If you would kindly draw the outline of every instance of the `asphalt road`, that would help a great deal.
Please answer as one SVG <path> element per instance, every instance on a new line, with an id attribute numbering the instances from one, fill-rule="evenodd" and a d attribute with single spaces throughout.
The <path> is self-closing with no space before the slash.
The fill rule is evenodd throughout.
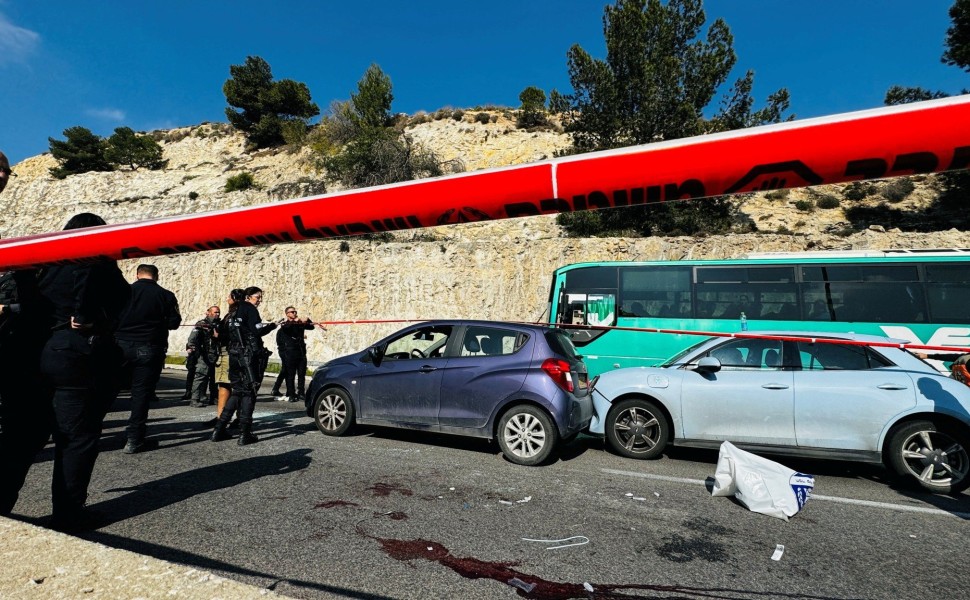
<path id="1" fill-rule="evenodd" d="M 608 453 L 598 439 L 582 437 L 564 448 L 558 461 L 539 468 L 518 467 L 504 460 L 496 447 L 484 441 L 368 428 L 341 439 L 322 436 L 298 405 L 261 399 L 256 410 L 259 443 L 245 447 L 208 441 L 211 410 L 190 408 L 179 400 L 182 383 L 179 372 L 166 372 L 150 416 L 149 433 L 161 447 L 145 454 L 123 455 L 127 398 L 120 398 L 107 418 L 101 453 L 90 488 L 89 505 L 104 516 L 104 525 L 82 538 L 193 566 L 298 598 L 705 598 L 731 599 L 970 598 L 970 571 L 967 567 L 970 495 L 932 496 L 892 482 L 880 467 L 817 461 L 783 461 L 791 467 L 817 476 L 815 495 L 790 522 L 750 512 L 731 498 L 712 498 L 704 482 L 714 474 L 717 452 L 673 450 L 657 461 L 634 461 Z M 15 512 L 32 521 L 49 515 L 50 447 L 37 458 Z M 771 560 L 777 545 L 785 546 L 780 560 Z"/>

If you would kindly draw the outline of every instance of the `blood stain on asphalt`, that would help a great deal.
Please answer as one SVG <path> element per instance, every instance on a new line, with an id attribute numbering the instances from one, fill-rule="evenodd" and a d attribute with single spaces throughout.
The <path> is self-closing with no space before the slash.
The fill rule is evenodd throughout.
<path id="1" fill-rule="evenodd" d="M 360 506 L 357 503 L 343 500 L 331 500 L 316 504 L 314 507 L 315 509 L 324 508 L 328 509 L 331 508 L 349 506 Z"/>
<path id="2" fill-rule="evenodd" d="M 589 591 L 584 584 L 579 584 L 549 581 L 514 569 L 518 562 L 496 562 L 484 561 L 474 558 L 453 556 L 443 544 L 422 539 L 410 540 L 400 540 L 375 537 L 359 531 L 361 535 L 378 541 L 386 555 L 399 561 L 426 560 L 436 562 L 469 579 L 489 579 L 512 586 L 520 597 L 543 600 L 567 600 L 575 598 L 620 599 L 669 599 L 672 593 L 683 599 L 694 598 L 732 600 L 742 597 L 748 592 L 742 590 L 696 588 L 673 585 L 627 584 L 592 584 L 593 592 Z M 629 591 L 661 592 L 661 595 L 631 595 Z M 784 595 L 793 598 L 809 598 L 798 594 Z M 533 586 L 528 592 L 523 586 Z"/>
<path id="3" fill-rule="evenodd" d="M 393 492 L 397 492 L 404 496 L 408 496 L 409 497 L 413 495 L 412 491 L 396 484 L 380 483 L 375 483 L 370 489 L 375 497 L 384 497 L 388 496 Z"/>
<path id="4" fill-rule="evenodd" d="M 375 516 L 386 516 L 393 520 L 401 521 L 409 518 L 407 514 L 399 511 L 395 511 L 388 513 L 375 513 Z"/>

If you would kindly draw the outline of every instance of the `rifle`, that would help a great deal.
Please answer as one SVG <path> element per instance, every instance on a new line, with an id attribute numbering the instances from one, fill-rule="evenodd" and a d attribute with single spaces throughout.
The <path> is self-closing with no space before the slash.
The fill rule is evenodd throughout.
<path id="1" fill-rule="evenodd" d="M 243 364 L 243 374 L 248 377 L 249 385 L 253 387 L 254 395 L 258 392 L 261 382 L 256 380 L 252 367 L 252 362 L 253 358 L 250 346 L 244 342 L 242 334 L 238 324 L 228 323 L 230 334 L 235 334 L 236 340 L 239 344 L 241 349 Z"/>

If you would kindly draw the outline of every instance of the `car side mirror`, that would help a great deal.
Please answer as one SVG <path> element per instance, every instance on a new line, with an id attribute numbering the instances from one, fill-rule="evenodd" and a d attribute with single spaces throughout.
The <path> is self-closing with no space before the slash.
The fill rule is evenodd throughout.
<path id="1" fill-rule="evenodd" d="M 377 346 L 373 346 L 368 348 L 366 356 L 375 366 L 380 366 L 383 358 L 383 349 Z"/>
<path id="2" fill-rule="evenodd" d="M 707 356 L 699 359 L 696 364 L 695 369 L 696 371 L 704 373 L 711 373 L 718 372 L 723 367 L 717 358 Z"/>

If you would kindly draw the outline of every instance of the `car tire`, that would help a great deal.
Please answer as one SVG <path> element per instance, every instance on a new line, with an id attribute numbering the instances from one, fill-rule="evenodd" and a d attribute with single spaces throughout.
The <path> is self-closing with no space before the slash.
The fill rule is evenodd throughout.
<path id="1" fill-rule="evenodd" d="M 613 405 L 609 411 L 605 423 L 605 430 L 607 441 L 612 449 L 623 456 L 638 459 L 651 459 L 660 456 L 668 443 L 670 435 L 670 426 L 664 413 L 652 401 L 636 398 L 621 401 Z"/>
<path id="2" fill-rule="evenodd" d="M 888 454 L 887 461 L 889 467 L 903 477 L 915 479 L 917 483 L 925 489 L 937 493 L 950 494 L 959 492 L 970 487 L 970 448 L 968 432 L 957 432 L 942 429 L 928 421 L 913 421 L 898 426 L 889 432 L 887 450 Z"/>
<path id="3" fill-rule="evenodd" d="M 558 444 L 559 433 L 553 421 L 544 410 L 530 405 L 517 405 L 506 411 L 500 418 L 497 435 L 500 448 L 508 460 L 519 465 L 532 466 L 541 464 L 548 459 Z"/>
<path id="4" fill-rule="evenodd" d="M 344 390 L 337 388 L 329 388 L 324 390 L 317 396 L 313 412 L 316 425 L 319 430 L 326 435 L 335 436 L 340 436 L 348 432 L 353 425 L 355 413 L 353 403 L 349 396 Z"/>

